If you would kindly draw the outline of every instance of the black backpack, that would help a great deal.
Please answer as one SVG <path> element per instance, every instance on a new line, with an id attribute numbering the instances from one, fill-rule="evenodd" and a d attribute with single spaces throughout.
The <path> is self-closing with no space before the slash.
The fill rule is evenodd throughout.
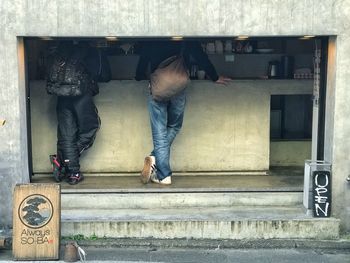
<path id="1" fill-rule="evenodd" d="M 91 77 L 79 59 L 78 59 L 73 56 L 67 57 L 57 54 L 53 59 L 53 61 L 48 71 L 48 76 L 46 88 L 48 93 L 59 96 L 68 96 L 72 97 L 79 96 L 86 94 L 90 92 L 92 95 L 96 95 L 98 92 L 98 88 L 97 84 Z"/>

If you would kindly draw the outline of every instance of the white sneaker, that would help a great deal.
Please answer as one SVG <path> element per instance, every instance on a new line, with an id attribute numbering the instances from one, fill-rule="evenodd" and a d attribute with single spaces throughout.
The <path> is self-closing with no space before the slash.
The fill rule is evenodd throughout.
<path id="1" fill-rule="evenodd" d="M 156 173 L 153 173 L 150 178 L 152 182 L 165 185 L 170 185 L 171 183 L 171 176 L 168 176 L 161 180 L 158 179 L 156 175 Z"/>
<path id="2" fill-rule="evenodd" d="M 144 166 L 141 172 L 141 180 L 144 184 L 148 183 L 152 174 L 155 174 L 156 170 L 156 164 L 155 166 L 156 161 L 154 156 L 147 156 L 144 161 Z"/>

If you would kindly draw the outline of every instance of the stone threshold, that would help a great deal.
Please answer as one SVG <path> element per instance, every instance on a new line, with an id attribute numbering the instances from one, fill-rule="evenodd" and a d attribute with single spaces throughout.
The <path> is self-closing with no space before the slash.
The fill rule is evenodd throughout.
<path id="1" fill-rule="evenodd" d="M 172 185 L 166 186 L 152 183 L 146 184 L 142 184 L 138 174 L 134 174 L 126 176 L 105 176 L 102 174 L 85 174 L 85 180 L 78 184 L 72 186 L 65 182 L 61 182 L 61 193 L 125 193 L 180 192 L 303 192 L 303 177 L 295 175 L 209 175 L 187 176 L 181 176 L 173 175 L 172 180 Z M 56 183 L 50 175 L 49 174 L 32 177 L 32 183 Z"/>

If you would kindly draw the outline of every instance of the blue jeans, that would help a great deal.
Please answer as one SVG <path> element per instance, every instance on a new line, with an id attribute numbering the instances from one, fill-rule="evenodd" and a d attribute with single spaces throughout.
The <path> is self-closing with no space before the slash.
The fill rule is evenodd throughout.
<path id="1" fill-rule="evenodd" d="M 168 101 L 160 102 L 154 100 L 150 94 L 149 96 L 148 103 L 153 141 L 153 150 L 151 154 L 156 159 L 157 177 L 160 180 L 172 175 L 169 159 L 170 159 L 170 148 L 177 134 L 182 126 L 186 101 L 185 90 Z"/>

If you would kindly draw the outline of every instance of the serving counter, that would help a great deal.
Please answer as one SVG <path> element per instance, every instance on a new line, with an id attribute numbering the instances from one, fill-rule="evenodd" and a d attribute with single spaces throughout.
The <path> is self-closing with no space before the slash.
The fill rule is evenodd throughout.
<path id="1" fill-rule="evenodd" d="M 187 90 L 187 102 L 183 127 L 174 142 L 171 155 L 171 164 L 174 171 L 189 172 L 200 172 L 265 171 L 269 169 L 270 125 L 270 98 L 272 94 L 312 94 L 312 81 L 308 80 L 235 80 L 226 86 L 216 84 L 210 81 L 192 81 Z M 152 141 L 147 106 L 147 98 L 148 94 L 147 81 L 136 82 L 132 80 L 118 81 L 114 80 L 107 83 L 100 84 L 100 94 L 94 98 L 101 118 L 102 124 L 94 145 L 81 159 L 82 171 L 94 173 L 122 173 L 137 172 L 141 170 L 144 157 L 152 151 Z M 56 98 L 46 94 L 44 81 L 31 81 L 30 86 L 31 129 L 32 141 L 33 173 L 41 173 L 50 172 L 50 167 L 48 155 L 56 152 L 56 116 L 55 112 Z"/>

